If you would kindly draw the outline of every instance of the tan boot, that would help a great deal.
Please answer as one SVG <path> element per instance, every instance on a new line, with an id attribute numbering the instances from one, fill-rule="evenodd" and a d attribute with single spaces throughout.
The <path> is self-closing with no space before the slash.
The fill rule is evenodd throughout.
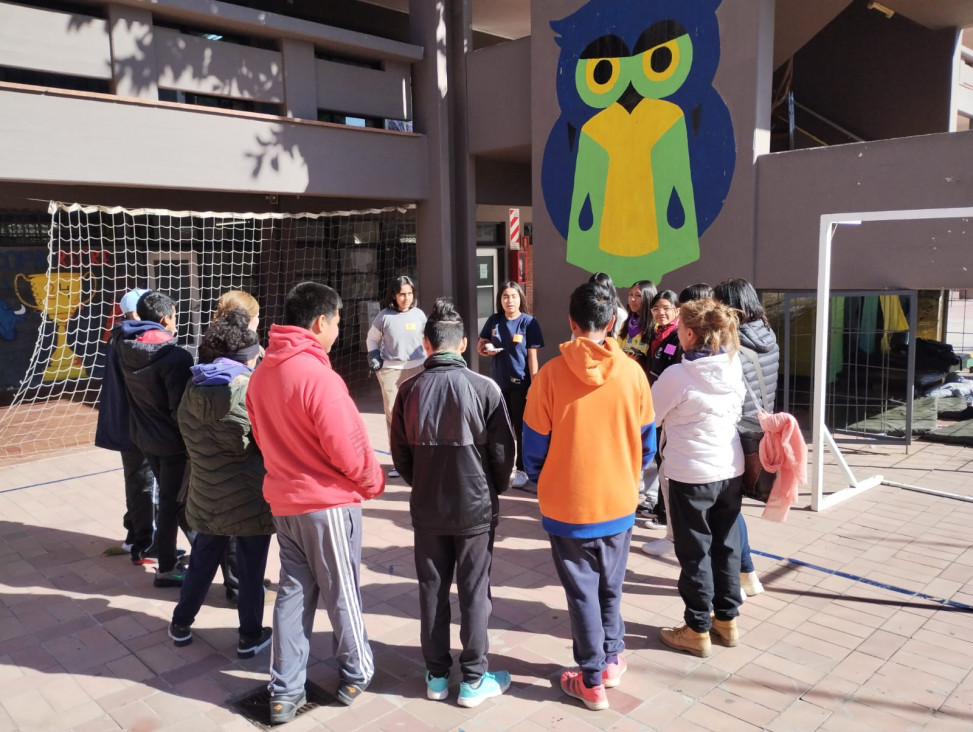
<path id="1" fill-rule="evenodd" d="M 678 627 L 670 628 L 664 628 L 660 630 L 660 638 L 667 645 L 674 649 L 686 651 L 694 655 L 705 658 L 711 656 L 711 641 L 709 632 L 698 633 L 684 624 Z"/>
<path id="2" fill-rule="evenodd" d="M 739 632 L 735 618 L 728 620 L 719 620 L 714 617 L 710 631 L 718 636 L 724 645 L 729 647 L 733 647 L 737 645 L 739 640 Z"/>

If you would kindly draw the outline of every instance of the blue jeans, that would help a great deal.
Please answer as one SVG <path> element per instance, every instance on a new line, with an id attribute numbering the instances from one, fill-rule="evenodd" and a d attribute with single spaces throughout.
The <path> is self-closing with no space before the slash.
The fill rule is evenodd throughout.
<path id="1" fill-rule="evenodd" d="M 749 573 L 755 571 L 751 555 L 750 547 L 749 543 L 747 527 L 741 512 L 737 518 L 737 525 L 739 529 L 741 548 L 741 567 L 740 571 L 743 573 Z"/>

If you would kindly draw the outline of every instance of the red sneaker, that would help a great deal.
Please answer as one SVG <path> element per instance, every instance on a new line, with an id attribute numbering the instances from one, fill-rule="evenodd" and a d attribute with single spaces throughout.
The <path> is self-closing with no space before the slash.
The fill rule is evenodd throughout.
<path id="1" fill-rule="evenodd" d="M 560 682 L 562 690 L 571 697 L 581 700 L 589 710 L 601 710 L 610 708 L 606 694 L 604 684 L 589 688 L 584 685 L 581 672 L 576 670 L 569 670 L 562 673 Z"/>
<path id="2" fill-rule="evenodd" d="M 623 654 L 618 654 L 617 661 L 613 664 L 607 664 L 602 673 L 602 683 L 605 688 L 614 688 L 619 686 L 621 682 L 621 677 L 627 669 L 627 662 Z"/>

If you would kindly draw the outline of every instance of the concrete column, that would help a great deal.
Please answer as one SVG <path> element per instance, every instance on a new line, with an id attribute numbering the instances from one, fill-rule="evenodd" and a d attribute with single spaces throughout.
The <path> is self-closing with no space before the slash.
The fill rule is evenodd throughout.
<path id="1" fill-rule="evenodd" d="M 409 42 L 424 47 L 423 59 L 412 66 L 414 131 L 425 136 L 427 141 L 429 193 L 426 200 L 417 201 L 417 252 L 419 283 L 424 301 L 428 303 L 439 295 L 455 296 L 454 249 L 454 226 L 452 213 L 451 118 L 450 102 L 453 91 L 448 76 L 447 0 L 409 0 Z"/>
<path id="2" fill-rule="evenodd" d="M 149 11 L 110 4 L 107 9 L 112 61 L 112 83 L 115 95 L 150 100 L 158 100 L 158 72 L 153 37 L 153 24 L 152 15 Z"/>
<path id="3" fill-rule="evenodd" d="M 314 47 L 311 43 L 290 39 L 283 39 L 280 44 L 283 63 L 284 107 L 288 117 L 303 119 L 318 120 L 317 112 L 318 106 L 316 83 L 316 71 Z"/>
<path id="4" fill-rule="evenodd" d="M 453 210 L 454 217 L 455 301 L 466 322 L 475 329 L 477 308 L 476 297 L 476 206 L 475 161 L 469 150 L 467 59 L 473 47 L 472 26 L 472 0 L 450 0 L 450 23 L 447 31 L 450 78 L 454 92 L 452 96 L 452 142 L 454 187 Z M 466 355 L 474 371 L 479 367 L 479 356 L 475 348 L 469 348 Z M 471 342 L 475 343 L 477 334 L 470 333 Z"/>
<path id="5" fill-rule="evenodd" d="M 756 106 L 755 112 L 754 161 L 760 155 L 770 153 L 770 134 L 772 106 L 774 59 L 775 8 L 773 0 L 760 0 L 756 5 L 757 29 L 757 58 L 755 98 Z"/>

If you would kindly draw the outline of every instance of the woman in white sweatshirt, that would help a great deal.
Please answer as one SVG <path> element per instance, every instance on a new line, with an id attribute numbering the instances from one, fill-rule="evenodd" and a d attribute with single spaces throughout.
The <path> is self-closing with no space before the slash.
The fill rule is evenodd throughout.
<path id="1" fill-rule="evenodd" d="M 403 275 L 393 279 L 389 285 L 383 304 L 383 309 L 374 320 L 366 336 L 366 347 L 370 367 L 375 373 L 380 385 L 388 430 L 391 424 L 391 414 L 399 384 L 422 370 L 425 357 L 422 340 L 426 317 L 422 310 L 417 307 L 417 295 L 414 281 L 410 277 Z M 394 468 L 388 472 L 389 477 L 399 477 Z"/>
<path id="2" fill-rule="evenodd" d="M 736 522 L 741 506 L 741 478 L 745 464 L 736 426 L 741 415 L 744 393 L 736 320 L 732 310 L 710 298 L 685 303 L 680 307 L 679 338 L 684 360 L 665 369 L 652 389 L 657 425 L 664 429 L 663 459 L 669 483 L 669 496 L 676 555 L 682 568 L 677 586 L 685 604 L 684 625 L 660 630 L 661 639 L 669 646 L 704 657 L 711 655 L 711 630 L 727 645 L 736 645 L 738 638 L 736 623 L 740 601 L 740 537 Z"/>

